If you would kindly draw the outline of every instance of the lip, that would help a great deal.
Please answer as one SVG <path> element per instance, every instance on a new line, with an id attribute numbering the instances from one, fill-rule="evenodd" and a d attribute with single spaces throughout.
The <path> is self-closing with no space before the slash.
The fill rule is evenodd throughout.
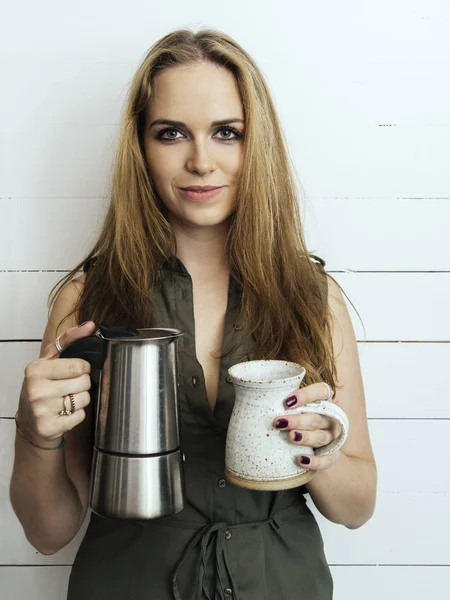
<path id="1" fill-rule="evenodd" d="M 198 201 L 205 201 L 215 197 L 224 189 L 224 186 L 220 187 L 205 186 L 207 191 L 197 191 L 190 188 L 179 188 L 182 194 L 191 200 Z M 199 186 L 194 186 L 198 190 Z"/>
<path id="2" fill-rule="evenodd" d="M 198 192 L 208 191 L 216 189 L 218 189 L 224 186 L 214 186 L 208 185 L 202 186 L 198 185 L 200 186 L 189 186 L 181 188 L 179 188 L 183 190 L 194 191 L 200 191 Z"/>

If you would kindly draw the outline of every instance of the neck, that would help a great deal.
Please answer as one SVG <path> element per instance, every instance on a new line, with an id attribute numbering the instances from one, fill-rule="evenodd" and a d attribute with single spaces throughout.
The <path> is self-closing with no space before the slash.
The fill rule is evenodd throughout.
<path id="1" fill-rule="evenodd" d="M 225 244 L 229 228 L 229 224 L 225 223 L 219 226 L 209 228 L 205 227 L 196 229 L 183 227 L 174 227 L 174 231 L 177 244 L 177 256 L 183 263 L 191 275 L 199 278 L 204 277 L 221 276 L 229 273 L 230 269 L 228 258 L 225 255 Z"/>

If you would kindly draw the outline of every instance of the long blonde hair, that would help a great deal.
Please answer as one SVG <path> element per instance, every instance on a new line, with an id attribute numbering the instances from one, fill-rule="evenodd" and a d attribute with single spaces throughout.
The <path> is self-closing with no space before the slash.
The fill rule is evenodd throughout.
<path id="1" fill-rule="evenodd" d="M 245 325 L 240 336 L 253 336 L 255 357 L 268 359 L 277 358 L 301 363 L 307 369 L 303 385 L 325 380 L 334 388 L 338 387 L 333 351 L 325 279 L 329 276 L 311 261 L 305 242 L 294 178 L 280 123 L 267 85 L 258 67 L 246 51 L 227 35 L 214 29 L 202 29 L 197 34 L 185 28 L 169 33 L 154 44 L 144 57 L 132 80 L 124 108 L 112 175 L 109 206 L 99 235 L 91 250 L 71 272 L 60 280 L 50 292 L 49 306 L 62 288 L 87 264 L 93 264 L 73 311 L 79 322 L 87 320 L 131 327 L 150 327 L 155 289 L 161 282 L 163 263 L 176 255 L 176 241 L 152 182 L 143 149 L 143 135 L 153 79 L 165 69 L 206 61 L 227 68 L 236 79 L 244 111 L 245 128 L 243 166 L 235 211 L 232 216 L 225 250 L 230 261 L 232 274 L 242 287 L 241 321 Z"/>

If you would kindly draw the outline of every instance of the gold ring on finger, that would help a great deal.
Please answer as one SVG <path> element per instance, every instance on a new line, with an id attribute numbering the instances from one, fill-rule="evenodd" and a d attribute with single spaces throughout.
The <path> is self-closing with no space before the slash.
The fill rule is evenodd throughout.
<path id="1" fill-rule="evenodd" d="M 67 396 L 63 396 L 62 398 L 63 402 L 63 410 L 62 410 L 58 413 L 60 417 L 61 416 L 68 416 L 72 414 L 72 410 L 68 410 L 66 404 L 66 400 Z M 73 394 L 69 394 L 71 402 L 71 405 L 74 406 L 74 403 Z"/>

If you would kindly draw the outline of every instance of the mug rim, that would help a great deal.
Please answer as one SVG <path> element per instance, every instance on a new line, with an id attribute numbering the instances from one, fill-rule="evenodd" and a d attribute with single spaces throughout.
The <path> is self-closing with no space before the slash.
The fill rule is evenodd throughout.
<path id="1" fill-rule="evenodd" d="M 260 360 L 246 361 L 235 364 L 228 369 L 228 375 L 233 382 L 255 385 L 265 385 L 272 384 L 283 385 L 292 381 L 292 382 L 300 377 L 303 378 L 307 370 L 298 363 L 291 361 L 272 359 L 266 360 L 262 359 Z M 233 369 L 243 364 L 256 363 L 281 363 L 294 366 L 300 369 L 299 373 L 292 376 L 279 379 L 267 379 L 255 380 L 248 378 L 240 377 L 232 374 Z"/>

